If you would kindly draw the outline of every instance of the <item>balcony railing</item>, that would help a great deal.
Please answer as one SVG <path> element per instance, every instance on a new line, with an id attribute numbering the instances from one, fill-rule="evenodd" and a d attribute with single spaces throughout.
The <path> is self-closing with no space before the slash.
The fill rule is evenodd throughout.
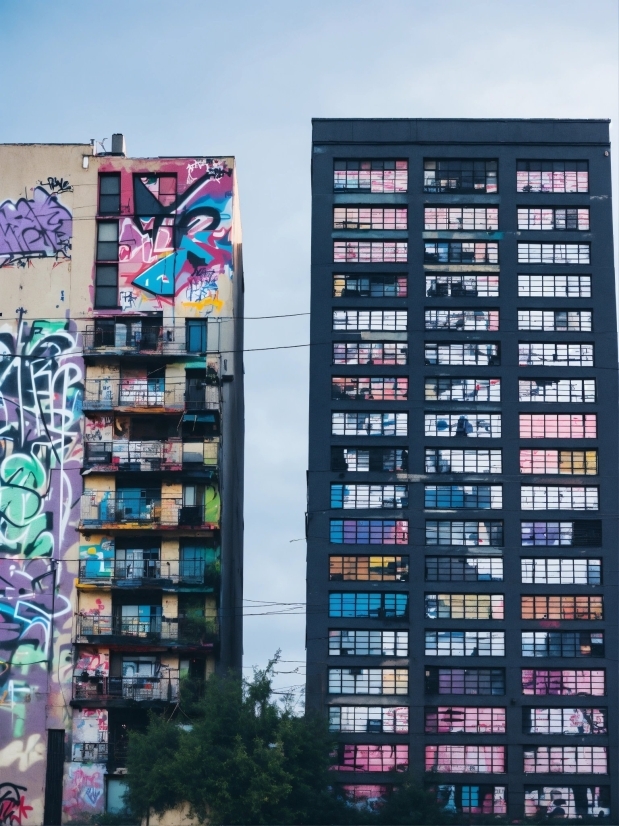
<path id="1" fill-rule="evenodd" d="M 166 528 L 183 527 L 205 528 L 219 525 L 220 515 L 220 503 L 218 490 L 214 485 L 206 489 L 206 504 L 200 507 L 183 505 L 183 498 L 162 496 L 155 498 L 122 497 L 106 491 L 87 491 L 81 498 L 81 528 L 89 528 L 117 525 L 148 525 Z"/>
<path id="2" fill-rule="evenodd" d="M 200 388 L 190 387 L 189 392 L 184 382 L 166 382 L 162 379 L 144 378 L 119 379 L 113 378 L 86 378 L 83 410 L 98 410 L 119 408 L 158 408 L 196 412 L 203 411 L 218 411 L 220 407 L 220 396 L 218 384 L 206 384 Z"/>
<path id="3" fill-rule="evenodd" d="M 177 701 L 179 694 L 179 679 L 178 675 L 171 676 L 167 675 L 131 677 L 119 677 L 87 676 L 74 676 L 73 687 L 73 699 L 85 701 L 120 700 L 127 700 L 139 702 L 151 702 L 155 701 L 168 702 Z M 90 744 L 101 746 L 107 746 L 107 744 Z"/>
<path id="4" fill-rule="evenodd" d="M 85 442 L 84 467 L 102 466 L 109 470 L 152 471 L 165 470 L 182 470 L 183 466 L 191 465 L 197 469 L 204 466 L 214 470 L 217 466 L 218 454 L 218 443 L 205 441 L 195 442 L 182 442 L 178 440 L 157 440 L 139 441 L 118 440 L 107 442 Z"/>
<path id="5" fill-rule="evenodd" d="M 212 646 L 218 640 L 218 629 L 215 621 L 207 618 L 178 618 L 154 617 L 144 620 L 137 617 L 122 617 L 106 615 L 77 615 L 77 636 L 85 638 L 121 637 L 147 643 L 160 641 L 173 643 L 208 646 Z"/>
<path id="6" fill-rule="evenodd" d="M 185 325 L 170 326 L 166 325 L 148 325 L 140 322 L 126 323 L 117 323 L 108 327 L 87 327 L 83 334 L 84 348 L 85 353 L 124 354 L 201 355 L 207 353 L 217 353 L 220 348 L 220 339 L 221 321 L 208 320 L 205 330 L 193 335 Z"/>
<path id="7" fill-rule="evenodd" d="M 93 743 L 74 743 L 72 758 L 73 762 L 83 762 L 104 763 L 108 761 L 109 757 L 109 744 L 106 742 L 97 742 Z"/>
<path id="8" fill-rule="evenodd" d="M 140 584 L 145 581 L 154 585 L 159 581 L 171 582 L 175 584 L 181 583 L 216 587 L 219 582 L 219 565 L 202 560 L 168 559 L 147 559 L 128 561 L 87 559 L 80 561 L 79 572 L 80 580 L 103 584 L 113 582 Z"/>

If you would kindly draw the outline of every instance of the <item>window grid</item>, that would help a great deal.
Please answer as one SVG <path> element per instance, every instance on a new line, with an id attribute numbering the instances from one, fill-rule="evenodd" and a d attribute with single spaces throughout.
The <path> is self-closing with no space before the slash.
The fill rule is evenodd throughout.
<path id="1" fill-rule="evenodd" d="M 591 298 L 591 275 L 518 275 L 518 297 L 545 297 L 568 298 Z"/>
<path id="2" fill-rule="evenodd" d="M 333 342 L 333 363 L 351 365 L 407 365 L 407 342 L 363 342 Z"/>
<path id="3" fill-rule="evenodd" d="M 333 230 L 407 230 L 407 207 L 392 208 L 374 207 L 334 207 L 333 214 Z"/>
<path id="4" fill-rule="evenodd" d="M 434 298 L 442 298 L 447 297 L 460 298 L 465 297 L 469 298 L 476 297 L 499 297 L 499 275 L 476 275 L 472 274 L 460 275 L 432 275 L 426 274 L 425 288 L 427 297 Z"/>
<path id="5" fill-rule="evenodd" d="M 393 485 L 341 484 L 331 484 L 331 508 L 336 509 L 389 509 L 406 507 L 408 503 L 408 487 L 404 485 Z"/>
<path id="6" fill-rule="evenodd" d="M 498 449 L 491 450 L 477 449 L 457 449 L 425 448 L 425 473 L 502 473 L 502 451 Z"/>
<path id="7" fill-rule="evenodd" d="M 329 706 L 329 731 L 338 732 L 371 733 L 383 733 L 406 734 L 409 728 L 409 708 L 405 706 Z"/>
<path id="8" fill-rule="evenodd" d="M 567 403 L 596 403 L 596 379 L 536 379 L 526 380 L 520 379 L 519 384 L 519 402 Z"/>
<path id="9" fill-rule="evenodd" d="M 425 750 L 425 770 L 434 772 L 451 773 L 491 773 L 500 774 L 506 772 L 506 759 L 505 746 L 438 745 L 426 745 Z"/>
<path id="10" fill-rule="evenodd" d="M 427 520 L 425 530 L 425 541 L 427 546 L 503 546 L 503 521 L 475 521 Z"/>
<path id="11" fill-rule="evenodd" d="M 566 208 L 560 207 L 532 208 L 518 208 L 517 212 L 518 230 L 556 230 L 579 231 L 588 231 L 590 227 L 589 214 L 589 208 Z"/>
<path id="12" fill-rule="evenodd" d="M 519 414 L 519 430 L 520 438 L 528 439 L 543 438 L 559 438 L 576 439 L 597 438 L 597 414 Z"/>
<path id="13" fill-rule="evenodd" d="M 333 330 L 338 331 L 406 331 L 408 314 L 405 310 L 400 311 L 392 310 L 333 310 Z"/>
<path id="14" fill-rule="evenodd" d="M 561 265 L 590 264 L 590 244 L 533 243 L 526 243 L 518 242 L 518 263 L 527 264 L 552 264 Z"/>
<path id="15" fill-rule="evenodd" d="M 408 669 L 404 668 L 328 668 L 329 694 L 389 695 L 408 695 Z"/>
<path id="16" fill-rule="evenodd" d="M 500 364 L 499 349 L 499 343 L 477 343 L 469 342 L 444 344 L 431 342 L 425 342 L 424 352 L 426 365 L 434 365 L 438 364 L 455 366 L 466 365 L 496 366 Z"/>
<path id="17" fill-rule="evenodd" d="M 519 342 L 519 366 L 537 366 L 541 365 L 558 366 L 572 366 L 593 367 L 593 344 L 555 343 L 545 343 Z"/>
<path id="18" fill-rule="evenodd" d="M 586 558 L 582 559 L 566 558 L 552 558 L 536 557 L 536 558 L 521 558 L 521 582 L 527 584 L 573 585 L 577 584 L 602 585 L 602 563 L 601 559 Z"/>
<path id="19" fill-rule="evenodd" d="M 456 557 L 449 556 L 437 557 L 426 557 L 425 564 L 425 582 L 498 582 L 503 580 L 503 558 L 498 556 L 478 557 Z"/>
<path id="20" fill-rule="evenodd" d="M 330 543 L 335 544 L 345 544 L 360 545 L 364 544 L 391 545 L 408 544 L 408 520 L 347 520 L 335 519 L 330 521 Z"/>
<path id="21" fill-rule="evenodd" d="M 588 161 L 579 161 L 521 160 L 517 162 L 516 185 L 517 192 L 552 192 L 559 193 L 588 192 Z"/>
<path id="22" fill-rule="evenodd" d="M 386 160 L 382 159 L 362 160 L 334 160 L 334 191 L 349 190 L 362 191 L 380 194 L 407 191 L 408 177 L 408 160 Z"/>
<path id="23" fill-rule="evenodd" d="M 527 474 L 582 475 L 598 475 L 598 457 L 597 450 L 538 450 L 520 449 L 520 473 Z"/>
<path id="24" fill-rule="evenodd" d="M 488 594 L 472 593 L 468 594 L 440 593 L 438 594 L 425 594 L 425 619 L 449 619 L 500 620 L 504 619 L 504 594 Z"/>
<path id="25" fill-rule="evenodd" d="M 521 595 L 521 617 L 524 621 L 528 619 L 545 620 L 603 620 L 603 597 L 596 595 Z"/>
<path id="26" fill-rule="evenodd" d="M 393 657 L 408 657 L 408 631 L 353 630 L 336 629 L 329 631 L 329 656 L 370 656 Z"/>
<path id="27" fill-rule="evenodd" d="M 425 330 L 474 331 L 499 331 L 499 310 L 451 309 L 441 309 L 439 310 L 425 310 Z"/>
<path id="28" fill-rule="evenodd" d="M 432 378 L 426 377 L 424 381 L 424 395 L 426 401 L 475 402 L 499 402 L 501 398 L 501 379 L 436 377 Z"/>
<path id="29" fill-rule="evenodd" d="M 426 485 L 424 491 L 425 496 L 424 507 L 428 509 L 502 509 L 502 485 Z"/>
<path id="30" fill-rule="evenodd" d="M 498 207 L 461 207 L 453 206 L 445 207 L 424 207 L 424 230 L 433 230 L 471 231 L 478 230 L 489 231 L 498 230 Z"/>
<path id="31" fill-rule="evenodd" d="M 594 734 L 607 734 L 607 709 L 595 708 L 538 707 L 524 707 L 523 712 L 523 734 L 560 734 L 571 735 Z"/>
<path id="32" fill-rule="evenodd" d="M 408 432 L 408 413 L 376 413 L 364 412 L 354 413 L 332 412 L 332 435 L 337 436 L 406 436 Z"/>
<path id="33" fill-rule="evenodd" d="M 360 241 L 347 240 L 333 242 L 333 263 L 404 263 L 408 261 L 407 253 L 408 249 L 408 241 Z"/>
<path id="34" fill-rule="evenodd" d="M 468 785 L 449 783 L 436 786 L 430 786 L 428 790 L 432 793 L 440 807 L 444 809 L 455 805 L 457 812 L 474 815 L 478 814 L 489 815 L 493 814 L 502 815 L 507 814 L 506 786 L 482 785 Z"/>
<path id="35" fill-rule="evenodd" d="M 405 619 L 408 613 L 408 594 L 399 592 L 395 593 L 379 592 L 360 592 L 330 592 L 329 597 L 329 617 L 353 618 L 355 617 L 381 619 Z"/>
<path id="36" fill-rule="evenodd" d="M 539 330 L 555 332 L 592 332 L 592 312 L 588 310 L 577 311 L 557 310 L 552 311 L 542 310 L 518 310 L 518 330 Z"/>
<path id="37" fill-rule="evenodd" d="M 333 274 L 333 294 L 335 298 L 358 297 L 385 298 L 403 298 L 407 296 L 407 284 L 408 280 L 406 275 L 367 275 Z"/>
<path id="38" fill-rule="evenodd" d="M 332 376 L 332 400 L 377 401 L 400 401 L 408 399 L 408 377 L 340 377 Z"/>
<path id="39" fill-rule="evenodd" d="M 577 658 L 590 657 L 604 657 L 604 633 L 544 631 L 535 632 L 522 632 L 521 639 L 521 652 L 523 657 L 545 658 L 550 657 Z"/>
<path id="40" fill-rule="evenodd" d="M 545 811 L 550 820 L 558 818 L 578 819 L 584 816 L 610 818 L 610 786 L 593 786 L 577 785 L 561 786 L 555 784 L 546 786 L 524 786 L 525 818 L 530 819 L 539 816 L 540 811 Z"/>
<path id="41" fill-rule="evenodd" d="M 445 707 L 425 707 L 425 733 L 462 733 L 504 734 L 506 730 L 506 709 L 499 707 L 457 707 L 453 706 Z"/>
<path id="42" fill-rule="evenodd" d="M 425 672 L 425 694 L 485 696 L 503 696 L 505 692 L 505 670 L 501 668 L 452 668 L 428 667 Z"/>
<path id="43" fill-rule="evenodd" d="M 524 746 L 524 773 L 599 774 L 608 774 L 607 747 L 597 746 L 548 746 L 528 747 Z"/>
<path id="44" fill-rule="evenodd" d="M 334 556 L 329 557 L 329 581 L 370 581 L 393 582 L 409 582 L 409 556 L 371 556 L 367 555 L 345 556 Z"/>
<path id="45" fill-rule="evenodd" d="M 501 438 L 501 414 L 479 414 L 471 413 L 451 414 L 425 414 L 425 437 L 434 437 Z"/>
<path id="46" fill-rule="evenodd" d="M 424 159 L 424 192 L 436 193 L 449 192 L 497 193 L 498 189 L 498 160 L 476 159 L 450 159 Z"/>
<path id="47" fill-rule="evenodd" d="M 496 656 L 505 656 L 505 632 L 501 631 L 494 632 L 478 631 L 429 631 L 425 630 L 425 656 L 462 656 L 473 657 Z"/>
<path id="48" fill-rule="evenodd" d="M 396 448 L 365 448 L 331 447 L 331 470 L 335 472 L 406 472 L 408 468 L 408 450 Z"/>
<path id="49" fill-rule="evenodd" d="M 458 241 L 425 241 L 424 246 L 424 264 L 431 264 L 499 264 L 498 242 Z M 571 247 L 576 245 L 566 245 Z"/>
<path id="50" fill-rule="evenodd" d="M 595 487 L 539 486 L 529 486 L 521 485 L 521 510 L 581 510 L 598 511 L 599 488 Z"/>
<path id="51" fill-rule="evenodd" d="M 388 745 L 384 744 L 378 745 L 343 744 L 340 748 L 340 758 L 338 762 L 338 768 L 344 771 L 383 772 L 404 771 L 408 769 L 408 755 L 409 749 L 408 745 Z"/>
<path id="52" fill-rule="evenodd" d="M 602 696 L 606 695 L 605 682 L 605 670 L 537 669 L 522 669 L 522 683 L 523 695 L 548 696 L 552 695 L 561 696 L 587 695 L 592 696 Z"/>

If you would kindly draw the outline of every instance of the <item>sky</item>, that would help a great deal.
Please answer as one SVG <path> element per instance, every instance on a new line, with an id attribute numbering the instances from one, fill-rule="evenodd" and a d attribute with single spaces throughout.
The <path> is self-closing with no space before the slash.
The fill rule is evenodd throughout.
<path id="1" fill-rule="evenodd" d="M 304 345 L 309 341 L 310 193 L 311 117 L 506 117 L 611 118 L 611 140 L 618 140 L 618 0 L 271 0 L 104 0 L 0 0 L 0 142 L 86 142 L 124 132 L 129 156 L 236 155 L 242 216 L 246 295 L 246 348 Z M 301 689 L 304 678 L 304 615 L 290 604 L 305 599 L 304 525 L 308 406 L 308 347 L 246 353 L 245 624 L 245 669 L 264 665 L 278 648 L 282 653 L 275 684 L 279 691 Z M 282 319 L 254 319 L 250 317 L 305 313 Z"/>

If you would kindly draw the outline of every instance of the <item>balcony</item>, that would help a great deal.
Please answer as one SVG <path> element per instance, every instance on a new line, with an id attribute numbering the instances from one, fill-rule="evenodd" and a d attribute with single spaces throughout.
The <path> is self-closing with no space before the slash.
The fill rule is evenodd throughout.
<path id="1" fill-rule="evenodd" d="M 108 378 L 86 378 L 83 405 L 84 411 L 123 409 L 129 412 L 157 409 L 161 411 L 184 411 L 196 413 L 206 411 L 218 412 L 220 408 L 220 394 L 218 385 L 204 382 L 200 388 L 193 386 L 189 388 L 182 381 L 166 383 L 163 378 L 145 378 L 124 379 Z"/>
<path id="2" fill-rule="evenodd" d="M 97 742 L 93 743 L 74 743 L 72 758 L 73 762 L 81 762 L 104 763 L 108 761 L 109 755 L 109 744 L 106 742 Z"/>
<path id="3" fill-rule="evenodd" d="M 97 584 L 112 584 L 120 587 L 161 586 L 168 584 L 179 584 L 205 586 L 214 589 L 218 588 L 220 579 L 219 566 L 218 562 L 209 562 L 199 559 L 176 559 L 107 560 L 89 559 L 79 561 L 79 581 Z M 213 548 L 212 553 L 217 553 Z"/>
<path id="4" fill-rule="evenodd" d="M 217 624 L 215 620 L 203 617 L 181 618 L 152 617 L 145 620 L 138 617 L 126 617 L 106 615 L 77 615 L 77 642 L 79 642 L 130 644 L 150 646 L 160 644 L 168 645 L 193 646 L 212 648 L 218 640 L 219 633 Z"/>
<path id="5" fill-rule="evenodd" d="M 125 497 L 106 491 L 87 491 L 81 498 L 80 529 L 84 530 L 96 528 L 131 528 L 149 526 L 164 529 L 186 528 L 215 529 L 219 527 L 220 513 L 220 499 L 218 489 L 214 484 L 206 488 L 204 506 L 184 506 L 182 497 Z"/>
<path id="6" fill-rule="evenodd" d="M 218 458 L 218 443 L 213 441 L 183 442 L 179 440 L 160 440 L 132 441 L 120 440 L 105 442 L 86 442 L 84 446 L 84 467 L 91 469 L 98 468 L 106 472 L 115 471 L 179 471 L 183 469 L 216 471 Z"/>
<path id="7" fill-rule="evenodd" d="M 100 325 L 87 327 L 83 334 L 83 348 L 85 354 L 106 356 L 113 355 L 135 355 L 194 356 L 219 353 L 221 322 L 209 319 L 200 329 L 196 328 L 192 331 L 185 325 L 159 325 L 147 324 L 143 318 L 133 320 L 130 324 L 126 321 L 107 324 L 104 328 Z"/>
<path id="8" fill-rule="evenodd" d="M 82 675 L 73 677 L 73 700 L 82 703 L 97 703 L 108 702 L 122 704 L 128 701 L 141 703 L 162 702 L 174 702 L 178 700 L 179 694 L 179 678 L 177 672 L 174 676 L 166 675 L 130 677 L 111 677 Z M 108 744 L 90 744 L 106 748 Z M 83 746 L 88 744 L 77 744 Z"/>

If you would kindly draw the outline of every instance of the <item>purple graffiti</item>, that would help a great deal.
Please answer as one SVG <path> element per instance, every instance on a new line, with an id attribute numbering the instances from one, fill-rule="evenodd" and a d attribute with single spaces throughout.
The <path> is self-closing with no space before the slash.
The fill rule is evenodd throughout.
<path id="1" fill-rule="evenodd" d="M 72 217 L 70 211 L 58 201 L 58 195 L 49 192 L 40 185 L 34 188 L 32 199 L 21 198 L 16 202 L 7 200 L 0 204 L 0 266 L 17 263 L 24 265 L 27 259 L 54 256 L 58 258 L 70 258 L 72 230 Z"/>

